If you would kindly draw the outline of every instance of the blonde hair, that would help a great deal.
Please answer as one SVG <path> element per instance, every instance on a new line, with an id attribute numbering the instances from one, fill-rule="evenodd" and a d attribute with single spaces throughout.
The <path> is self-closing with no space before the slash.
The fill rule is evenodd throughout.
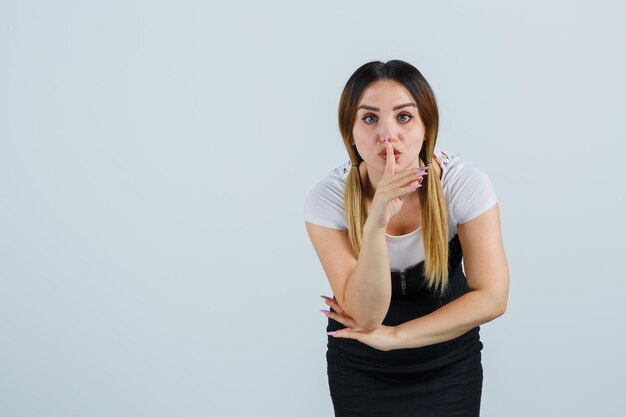
<path id="1" fill-rule="evenodd" d="M 359 165 L 363 160 L 353 144 L 353 128 L 356 118 L 358 104 L 366 88 L 374 82 L 385 79 L 396 81 L 403 85 L 416 101 L 421 119 L 425 127 L 425 136 L 422 148 L 419 153 L 420 166 L 425 165 L 431 166 L 438 132 L 438 111 L 434 94 L 430 86 L 420 72 L 409 63 L 399 60 L 393 60 L 386 63 L 375 61 L 364 64 L 355 71 L 346 83 L 340 98 L 338 113 L 339 128 L 352 165 Z M 448 286 L 449 270 L 448 260 L 449 250 L 446 202 L 440 178 L 436 175 L 426 175 L 421 187 L 417 191 L 421 206 L 422 222 L 422 234 L 425 254 L 424 275 L 428 289 L 432 291 L 438 290 L 442 292 Z M 344 203 L 350 243 L 354 253 L 358 258 L 360 251 L 364 225 L 368 215 L 365 191 L 360 172 L 358 168 L 349 171 L 344 192 Z"/>

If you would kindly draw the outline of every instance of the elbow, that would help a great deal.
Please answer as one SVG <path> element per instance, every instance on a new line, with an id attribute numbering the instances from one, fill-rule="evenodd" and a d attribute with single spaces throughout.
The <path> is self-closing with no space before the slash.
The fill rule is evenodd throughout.
<path id="1" fill-rule="evenodd" d="M 498 317 L 502 316 L 506 311 L 507 305 L 507 301 L 506 297 L 504 297 L 492 294 L 484 293 L 485 299 L 484 298 L 485 314 L 487 317 L 487 321 L 491 321 Z"/>
<path id="2" fill-rule="evenodd" d="M 494 309 L 494 318 L 496 318 L 502 316 L 506 312 L 507 304 L 506 300 L 498 302 L 496 302 Z"/>
<path id="3" fill-rule="evenodd" d="M 386 316 L 387 312 L 383 314 L 376 314 L 370 309 L 360 312 L 354 317 L 354 321 L 361 327 L 369 331 L 373 331 L 382 326 L 384 320 Z"/>
<path id="4" fill-rule="evenodd" d="M 376 324 L 372 324 L 360 326 L 364 329 L 371 332 L 372 331 L 373 331 L 380 327 L 381 327 L 381 323 Z"/>
<path id="5" fill-rule="evenodd" d="M 365 313 L 371 313 L 371 311 L 365 312 L 354 312 L 354 314 L 347 313 L 352 310 L 353 310 L 351 306 L 347 306 L 344 298 L 342 309 L 346 312 L 358 326 L 367 330 L 372 331 L 382 326 L 382 324 L 386 315 L 379 317 L 368 315 Z"/>
<path id="6" fill-rule="evenodd" d="M 363 326 L 362 327 L 369 331 L 373 331 L 382 326 L 382 322 L 373 322 L 375 323 L 370 323 Z"/>
<path id="7" fill-rule="evenodd" d="M 492 320 L 505 314 L 507 308 L 508 292 L 504 292 L 500 291 L 497 292 L 493 291 L 483 292 L 485 299 L 485 305 L 489 307 L 487 307 L 491 320 Z"/>
<path id="8" fill-rule="evenodd" d="M 362 319 L 354 321 L 361 327 L 369 331 L 373 331 L 382 326 L 382 321 L 384 320 L 365 320 Z"/>

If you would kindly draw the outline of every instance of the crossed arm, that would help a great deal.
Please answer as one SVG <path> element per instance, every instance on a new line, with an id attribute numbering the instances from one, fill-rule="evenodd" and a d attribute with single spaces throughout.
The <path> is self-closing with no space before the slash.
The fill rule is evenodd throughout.
<path id="1" fill-rule="evenodd" d="M 382 324 L 374 329 L 369 330 L 361 326 L 342 310 L 335 300 L 327 299 L 326 303 L 333 308 L 336 312 L 324 312 L 327 316 L 345 325 L 346 328 L 330 333 L 333 337 L 352 338 L 380 350 L 389 350 L 421 347 L 451 340 L 479 325 L 490 321 L 503 314 L 506 310 L 509 286 L 509 271 L 501 235 L 499 208 L 497 202 L 493 207 L 471 221 L 456 226 L 463 252 L 466 279 L 469 291 L 431 313 L 396 326 L 386 326 Z"/>

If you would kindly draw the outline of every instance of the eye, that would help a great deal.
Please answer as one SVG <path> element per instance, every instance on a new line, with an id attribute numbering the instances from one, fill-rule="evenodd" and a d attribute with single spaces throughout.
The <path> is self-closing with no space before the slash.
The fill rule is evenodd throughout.
<path id="1" fill-rule="evenodd" d="M 403 117 L 407 117 L 408 119 L 404 118 L 406 119 L 404 119 L 400 121 L 409 122 L 413 117 L 413 116 L 407 113 L 403 113 L 398 116 L 398 117 L 402 118 Z M 377 116 L 369 114 L 362 118 L 362 120 L 366 122 L 364 123 L 370 124 L 374 122 L 370 122 L 367 120 L 373 118 L 377 119 Z"/>
<path id="2" fill-rule="evenodd" d="M 367 115 L 361 119 L 364 120 L 367 124 L 371 124 L 365 120 L 373 117 L 377 117 L 376 116 L 370 115 Z"/>

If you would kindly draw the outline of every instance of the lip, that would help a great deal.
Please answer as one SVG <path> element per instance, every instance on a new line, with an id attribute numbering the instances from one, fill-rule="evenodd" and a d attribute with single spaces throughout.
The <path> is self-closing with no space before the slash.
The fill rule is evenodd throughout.
<path id="1" fill-rule="evenodd" d="M 394 154 L 396 161 L 399 159 L 400 155 L 399 153 L 394 153 Z M 386 154 L 382 154 L 378 156 L 380 156 L 380 157 L 386 161 Z"/>
<path id="2" fill-rule="evenodd" d="M 381 156 L 386 156 L 386 150 L 384 150 L 378 154 Z M 394 150 L 394 155 L 398 156 L 399 154 L 400 156 L 401 152 Z"/>

